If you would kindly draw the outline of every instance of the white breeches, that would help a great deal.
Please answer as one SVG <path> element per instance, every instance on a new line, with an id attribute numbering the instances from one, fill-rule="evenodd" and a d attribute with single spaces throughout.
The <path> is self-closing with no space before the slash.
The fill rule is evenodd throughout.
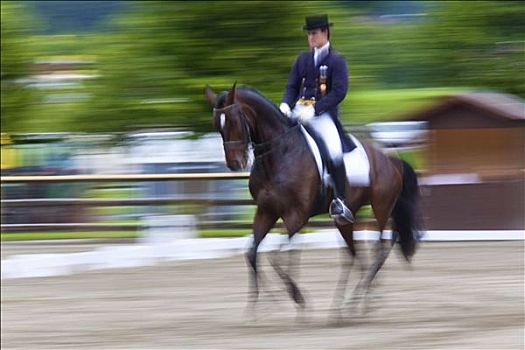
<path id="1" fill-rule="evenodd" d="M 331 160 L 336 161 L 341 161 L 343 158 L 343 152 L 340 138 L 335 124 L 333 120 L 328 113 L 323 113 L 322 115 L 316 116 L 309 120 L 305 125 L 308 131 L 313 130 L 316 134 L 316 139 L 320 138 L 324 144 Z"/>

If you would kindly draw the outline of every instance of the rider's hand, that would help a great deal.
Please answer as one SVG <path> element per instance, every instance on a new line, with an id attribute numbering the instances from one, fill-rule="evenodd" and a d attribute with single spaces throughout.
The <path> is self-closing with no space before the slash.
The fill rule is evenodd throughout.
<path id="1" fill-rule="evenodd" d="M 306 124 L 310 122 L 310 121 L 315 115 L 315 110 L 313 105 L 307 105 L 309 106 L 304 106 L 299 112 L 299 113 L 298 117 L 302 124 Z"/>
<path id="2" fill-rule="evenodd" d="M 283 103 L 280 104 L 279 108 L 284 115 L 288 118 L 291 118 L 292 116 L 292 112 L 289 105 L 288 104 L 283 102 Z"/>

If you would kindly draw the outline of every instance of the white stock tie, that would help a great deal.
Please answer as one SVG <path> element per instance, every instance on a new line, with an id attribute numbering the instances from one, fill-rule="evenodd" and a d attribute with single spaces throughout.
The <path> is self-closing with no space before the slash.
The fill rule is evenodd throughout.
<path id="1" fill-rule="evenodd" d="M 323 47 L 314 49 L 314 65 L 317 66 L 320 60 L 322 60 L 326 55 L 328 52 L 330 44 L 330 42 L 327 42 Z"/>

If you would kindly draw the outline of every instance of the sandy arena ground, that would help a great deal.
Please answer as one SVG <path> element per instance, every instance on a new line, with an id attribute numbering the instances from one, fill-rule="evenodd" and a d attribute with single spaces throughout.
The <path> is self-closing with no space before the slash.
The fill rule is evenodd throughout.
<path id="1" fill-rule="evenodd" d="M 296 320 L 296 309 L 283 291 L 265 257 L 260 261 L 268 283 L 257 310 L 258 318 L 255 322 L 245 314 L 248 288 L 247 266 L 242 255 L 223 259 L 176 262 L 141 268 L 97 271 L 68 276 L 2 280 L 1 349 L 312 349 L 524 349 L 524 245 L 523 241 L 506 242 L 423 243 L 410 268 L 395 251 L 381 272 L 370 313 L 343 325 L 334 324 L 330 315 L 334 291 L 341 265 L 342 251 L 335 249 L 302 251 L 299 281 L 310 305 L 302 320 Z M 29 253 L 29 246 L 4 244 L 2 248 L 3 259 L 12 254 Z M 45 252 L 66 252 L 88 250 L 93 246 L 64 245 L 55 247 L 47 246 Z M 352 271 L 351 286 L 355 283 L 358 271 Z M 43 248 L 33 247 L 33 253 L 41 253 Z"/>

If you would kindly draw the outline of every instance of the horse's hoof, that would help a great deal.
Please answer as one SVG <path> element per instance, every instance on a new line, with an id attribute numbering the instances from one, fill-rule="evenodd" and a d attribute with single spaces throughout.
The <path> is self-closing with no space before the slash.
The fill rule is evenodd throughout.
<path id="1" fill-rule="evenodd" d="M 343 303 L 342 307 L 341 308 L 341 312 L 346 315 L 360 315 L 360 310 L 359 312 L 361 302 L 360 298 L 352 297 L 351 299 Z"/>
<path id="2" fill-rule="evenodd" d="M 342 310 L 338 309 L 333 311 L 330 316 L 329 325 L 333 327 L 344 327 L 349 325 L 350 323 L 350 317 L 346 316 L 344 316 Z"/>
<path id="3" fill-rule="evenodd" d="M 252 325 L 257 323 L 257 314 L 254 306 L 253 305 L 249 305 L 245 308 L 244 313 L 244 319 L 246 320 L 247 324 Z"/>
<path id="4" fill-rule="evenodd" d="M 309 321 L 308 315 L 307 315 L 305 307 L 302 307 L 297 310 L 296 318 L 296 322 L 304 324 L 308 323 Z"/>
<path id="5" fill-rule="evenodd" d="M 331 312 L 330 319 L 330 324 L 334 326 L 341 326 L 344 321 L 344 319 L 340 310 L 335 310 Z"/>
<path id="6" fill-rule="evenodd" d="M 305 299 L 301 293 L 297 290 L 293 295 L 292 297 L 295 303 L 302 309 L 304 309 L 306 305 L 306 303 Z"/>

